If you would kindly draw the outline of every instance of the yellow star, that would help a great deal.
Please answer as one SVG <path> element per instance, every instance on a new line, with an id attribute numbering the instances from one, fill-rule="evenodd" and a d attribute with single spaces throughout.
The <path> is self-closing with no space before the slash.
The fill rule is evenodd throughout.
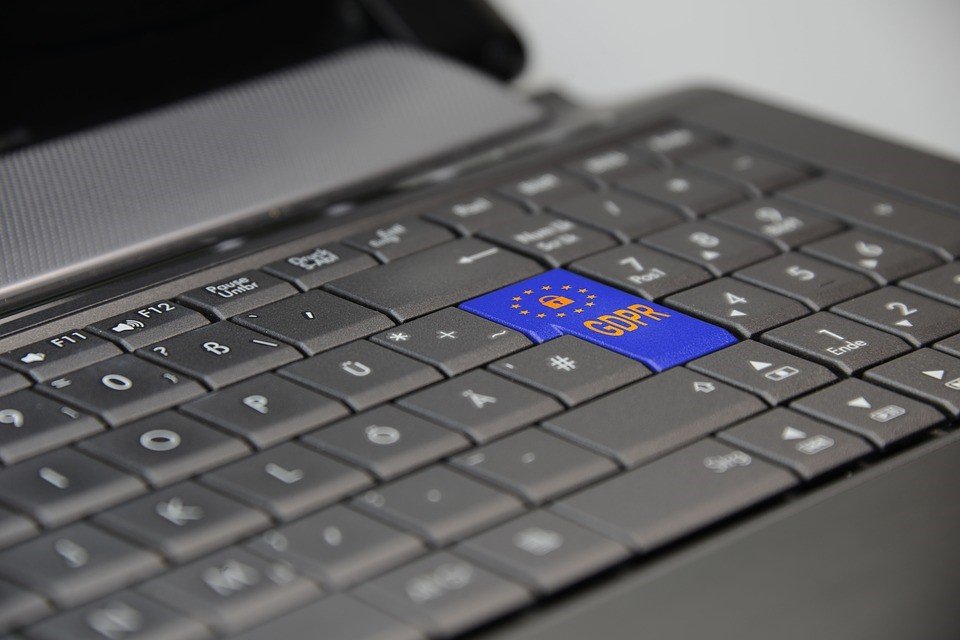
<path id="1" fill-rule="evenodd" d="M 517 296 L 512 298 L 513 301 L 520 301 L 522 298 L 519 296 Z"/>
<path id="2" fill-rule="evenodd" d="M 527 310 L 521 310 L 520 313 L 521 315 L 525 315 L 529 314 L 529 311 Z"/>
<path id="3" fill-rule="evenodd" d="M 594 294 L 592 294 L 587 296 L 587 299 L 591 300 L 595 298 L 597 296 Z"/>
<path id="4" fill-rule="evenodd" d="M 514 304 L 510 306 L 512 307 L 510 308 L 516 309 L 520 307 L 520 305 L 518 304 Z"/>
<path id="5" fill-rule="evenodd" d="M 563 285 L 561 288 L 564 290 L 569 290 L 571 289 L 571 285 Z"/>
<path id="6" fill-rule="evenodd" d="M 552 289 L 551 285 L 544 285 L 540 288 L 545 291 Z"/>
<path id="7" fill-rule="evenodd" d="M 573 311 L 576 313 L 583 313 L 583 309 L 582 308 L 578 308 Z"/>
<path id="8" fill-rule="evenodd" d="M 578 293 L 586 293 L 588 290 L 585 288 L 580 288 L 582 289 L 578 289 Z"/>
<path id="9" fill-rule="evenodd" d="M 556 314 L 556 317 L 560 318 L 565 317 L 566 314 L 562 312 L 560 312 Z"/>
<path id="10" fill-rule="evenodd" d="M 544 318 L 546 314 L 544 313 L 539 313 L 535 316 L 538 318 Z"/>
<path id="11" fill-rule="evenodd" d="M 593 306 L 596 304 L 592 302 L 588 302 L 584 304 L 586 305 L 584 306 L 589 306 L 587 307 Z"/>
<path id="12" fill-rule="evenodd" d="M 529 289 L 528 290 L 524 290 L 523 292 L 525 295 L 529 295 L 533 293 L 533 291 Z"/>

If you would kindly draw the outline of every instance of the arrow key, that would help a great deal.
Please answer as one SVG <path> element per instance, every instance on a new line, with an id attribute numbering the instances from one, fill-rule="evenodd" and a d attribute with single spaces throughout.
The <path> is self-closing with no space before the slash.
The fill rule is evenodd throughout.
<path id="1" fill-rule="evenodd" d="M 643 239 L 642 243 L 691 261 L 705 268 L 717 276 L 723 275 L 777 254 L 776 249 L 770 244 L 722 226 L 708 222 L 691 222 L 654 234 Z"/>
<path id="2" fill-rule="evenodd" d="M 960 359 L 931 349 L 921 349 L 866 371 L 866 378 L 907 394 L 935 404 L 955 417 L 960 416 Z"/>

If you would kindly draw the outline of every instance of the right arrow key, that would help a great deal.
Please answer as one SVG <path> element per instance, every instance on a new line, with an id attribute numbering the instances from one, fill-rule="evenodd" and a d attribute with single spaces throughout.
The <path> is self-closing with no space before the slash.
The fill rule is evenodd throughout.
<path id="1" fill-rule="evenodd" d="M 960 416 L 960 359 L 929 349 L 921 349 L 866 371 L 865 378 L 937 405 L 955 417 Z"/>

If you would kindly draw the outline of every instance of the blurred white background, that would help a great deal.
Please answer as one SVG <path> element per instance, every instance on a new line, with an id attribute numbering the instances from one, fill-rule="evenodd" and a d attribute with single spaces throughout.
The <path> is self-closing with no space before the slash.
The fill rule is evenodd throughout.
<path id="1" fill-rule="evenodd" d="M 528 47 L 529 65 L 520 83 L 529 88 L 561 86 L 579 100 L 600 104 L 613 103 L 692 83 L 710 83 L 756 93 L 859 128 L 960 159 L 960 0 L 592 0 L 493 0 L 495 4 L 520 32 Z"/>

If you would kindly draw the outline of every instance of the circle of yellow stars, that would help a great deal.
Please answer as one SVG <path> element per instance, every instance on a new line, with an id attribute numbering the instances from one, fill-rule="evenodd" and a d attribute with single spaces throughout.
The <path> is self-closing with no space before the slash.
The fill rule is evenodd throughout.
<path id="1" fill-rule="evenodd" d="M 535 293 L 546 292 L 550 292 L 554 288 L 550 285 L 542 285 L 538 290 L 530 289 L 526 289 L 522 291 L 522 295 L 512 297 L 513 304 L 511 304 L 511 308 L 517 310 L 520 315 L 526 316 L 532 313 L 529 309 L 524 308 L 523 303 L 527 298 Z M 575 293 L 583 294 L 587 294 L 585 297 L 586 301 L 582 306 L 572 309 L 571 313 L 578 314 L 582 314 L 587 310 L 583 307 L 594 307 L 596 295 L 589 292 L 588 288 L 578 288 Z M 565 318 L 568 314 L 567 309 L 569 304 L 554 314 L 556 318 Z M 573 291 L 572 285 L 566 284 L 559 287 L 559 291 Z M 546 318 L 549 313 L 542 311 L 535 314 L 535 318 Z"/>

